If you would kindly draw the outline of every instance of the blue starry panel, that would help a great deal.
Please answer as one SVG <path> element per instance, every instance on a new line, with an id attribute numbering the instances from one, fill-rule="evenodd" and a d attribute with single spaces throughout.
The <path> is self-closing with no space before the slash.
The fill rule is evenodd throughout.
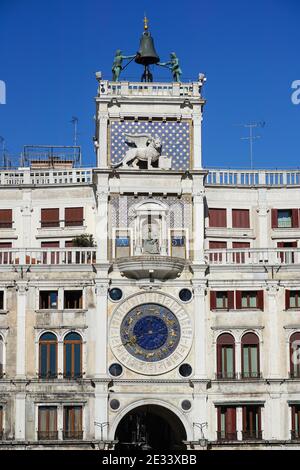
<path id="1" fill-rule="evenodd" d="M 171 157 L 172 166 L 172 170 L 177 170 L 184 171 L 190 169 L 190 123 L 187 121 L 170 121 L 162 122 L 136 121 L 124 121 L 112 121 L 110 127 L 110 158 L 111 164 L 116 164 L 120 162 L 129 148 L 125 141 L 125 134 L 149 134 L 154 137 L 158 135 L 162 142 L 162 156 Z"/>

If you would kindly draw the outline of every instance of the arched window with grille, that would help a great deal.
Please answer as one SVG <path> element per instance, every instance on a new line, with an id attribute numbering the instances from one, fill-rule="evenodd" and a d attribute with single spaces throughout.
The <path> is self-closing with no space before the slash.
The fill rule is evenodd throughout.
<path id="1" fill-rule="evenodd" d="M 292 334 L 290 338 L 290 377 L 293 378 L 300 378 L 300 332 L 295 332 L 297 333 Z"/>
<path id="2" fill-rule="evenodd" d="M 75 332 L 71 332 L 66 335 L 64 341 L 64 378 L 78 378 L 82 376 L 82 339 L 80 335 Z"/>
<path id="3" fill-rule="evenodd" d="M 43 334 L 40 338 L 39 343 L 39 378 L 57 378 L 57 337 L 52 332 L 48 332 Z"/>
<path id="4" fill-rule="evenodd" d="M 0 378 L 3 378 L 4 372 L 4 343 L 3 338 L 0 334 Z"/>
<path id="5" fill-rule="evenodd" d="M 232 335 L 228 333 L 223 333 L 218 337 L 217 342 L 217 379 L 231 379 L 235 378 L 235 341 Z"/>
<path id="6" fill-rule="evenodd" d="M 260 374 L 259 348 L 259 340 L 258 336 L 254 333 L 246 333 L 242 338 L 241 346 L 242 346 L 242 378 L 259 378 Z"/>

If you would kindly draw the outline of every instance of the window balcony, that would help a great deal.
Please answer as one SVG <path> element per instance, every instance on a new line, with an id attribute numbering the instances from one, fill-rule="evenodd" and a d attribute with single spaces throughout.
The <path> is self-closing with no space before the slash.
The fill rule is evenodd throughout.
<path id="1" fill-rule="evenodd" d="M 58 440 L 58 431 L 38 431 L 38 440 Z"/>
<path id="2" fill-rule="evenodd" d="M 289 374 L 289 378 L 292 379 L 300 379 L 300 370 L 296 370 L 294 371 L 290 371 Z"/>
<path id="3" fill-rule="evenodd" d="M 48 372 L 44 373 L 40 373 L 38 374 L 38 378 L 44 380 L 48 380 L 57 379 L 58 377 L 58 376 L 57 372 Z"/>
<path id="4" fill-rule="evenodd" d="M 152 278 L 162 280 L 178 278 L 187 264 L 187 259 L 182 258 L 160 255 L 140 255 L 136 256 L 122 258 L 118 258 L 115 262 L 122 275 L 123 275 L 131 279 L 143 279 Z"/>
<path id="5" fill-rule="evenodd" d="M 291 430 L 291 440 L 293 441 L 297 440 L 298 442 L 300 439 L 300 431 L 299 429 L 297 430 Z"/>
<path id="6" fill-rule="evenodd" d="M 224 372 L 218 372 L 215 374 L 216 380 L 237 380 L 238 378 L 238 374 L 233 372 L 228 372 L 222 371 Z"/>
<path id="7" fill-rule="evenodd" d="M 262 378 L 262 374 L 261 372 L 257 372 L 253 371 L 251 372 L 243 372 L 240 374 L 240 378 L 241 380 L 256 379 L 260 379 Z"/>
<path id="8" fill-rule="evenodd" d="M 242 440 L 244 441 L 261 440 L 262 440 L 262 431 L 260 430 L 254 430 L 250 431 L 242 431 Z"/>
<path id="9" fill-rule="evenodd" d="M 64 429 L 63 434 L 63 439 L 66 440 L 82 440 L 83 438 L 83 431 L 77 431 L 71 430 L 65 431 Z"/>
<path id="10" fill-rule="evenodd" d="M 237 439 L 237 432 L 218 431 L 217 434 L 217 441 L 223 441 L 221 442 L 228 441 L 236 441 Z"/>

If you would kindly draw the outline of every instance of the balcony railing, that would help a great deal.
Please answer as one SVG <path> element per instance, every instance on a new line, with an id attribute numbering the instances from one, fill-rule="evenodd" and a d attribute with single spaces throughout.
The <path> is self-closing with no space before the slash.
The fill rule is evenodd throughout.
<path id="1" fill-rule="evenodd" d="M 236 441 L 237 439 L 237 432 L 218 431 L 217 434 L 217 440 L 220 441 Z"/>
<path id="2" fill-rule="evenodd" d="M 148 83 L 136 82 L 129 82 L 123 81 L 119 83 L 102 80 L 99 87 L 99 96 L 111 95 L 124 96 L 155 96 L 178 97 L 182 96 L 187 97 L 200 97 L 199 86 L 201 83 L 197 82 L 189 83 L 180 83 L 172 82 L 174 83 L 158 82 Z"/>
<path id="3" fill-rule="evenodd" d="M 74 430 L 65 431 L 64 429 L 63 434 L 63 439 L 66 440 L 82 440 L 83 438 L 83 431 L 72 431 Z"/>
<path id="4" fill-rule="evenodd" d="M 251 371 L 253 372 L 242 372 L 239 376 L 241 380 L 246 379 L 258 379 L 262 378 L 262 373 L 260 372 L 255 372 Z"/>
<path id="5" fill-rule="evenodd" d="M 264 249 L 254 248 L 245 248 L 243 249 L 209 249 L 205 250 L 205 258 L 207 264 L 218 265 L 262 265 L 266 264 L 271 265 L 281 265 L 300 264 L 300 248 L 268 248 Z"/>
<path id="6" fill-rule="evenodd" d="M 300 440 L 300 431 L 299 429 L 297 430 L 291 430 L 291 440 Z"/>
<path id="7" fill-rule="evenodd" d="M 38 431 L 38 440 L 58 440 L 58 431 Z"/>
<path id="8" fill-rule="evenodd" d="M 56 379 L 58 376 L 57 372 L 48 372 L 44 373 L 39 373 L 38 375 L 39 379 L 47 380 Z"/>
<path id="9" fill-rule="evenodd" d="M 27 249 L 17 248 L 10 248 L 0 249 L 0 265 L 72 265 L 70 264 L 88 265 L 96 263 L 96 248 L 81 248 L 31 248 Z"/>
<path id="10" fill-rule="evenodd" d="M 206 180 L 206 185 L 240 186 L 258 186 L 262 185 L 271 186 L 300 185 L 300 169 L 292 170 L 252 170 L 208 169 L 208 174 Z"/>
<path id="11" fill-rule="evenodd" d="M 222 372 L 218 372 L 215 374 L 216 380 L 237 380 L 238 378 L 238 374 L 233 372 L 228 372 L 224 371 Z"/>
<path id="12" fill-rule="evenodd" d="M 289 378 L 292 379 L 300 379 L 300 370 L 293 370 L 295 371 L 290 371 L 289 374 Z"/>
<path id="13" fill-rule="evenodd" d="M 262 431 L 260 430 L 254 430 L 250 431 L 242 431 L 242 439 L 243 441 L 252 440 L 262 440 Z"/>

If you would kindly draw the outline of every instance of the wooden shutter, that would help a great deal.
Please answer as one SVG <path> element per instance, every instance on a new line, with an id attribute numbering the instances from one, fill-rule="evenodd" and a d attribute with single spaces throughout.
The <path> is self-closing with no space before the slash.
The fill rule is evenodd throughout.
<path id="1" fill-rule="evenodd" d="M 241 309 L 242 305 L 242 295 L 241 291 L 236 291 L 236 309 Z"/>
<path id="2" fill-rule="evenodd" d="M 217 209 L 213 208 L 215 209 L 209 209 L 209 226 L 212 227 L 227 227 L 226 209 Z"/>
<path id="3" fill-rule="evenodd" d="M 1 209 L 0 212 L 0 228 L 11 228 L 12 226 L 12 209 Z"/>
<path id="4" fill-rule="evenodd" d="M 298 214 L 299 210 L 297 209 L 292 209 L 292 227 L 294 228 L 298 228 L 299 226 L 299 219 Z"/>
<path id="5" fill-rule="evenodd" d="M 263 310 L 264 310 L 264 292 L 265 291 L 261 290 L 257 292 L 257 303 L 258 309 Z"/>
<path id="6" fill-rule="evenodd" d="M 43 208 L 45 209 L 41 209 L 41 227 L 59 227 L 59 208 Z"/>
<path id="7" fill-rule="evenodd" d="M 290 308 L 290 290 L 286 289 L 285 292 L 285 308 L 286 310 Z"/>
<path id="8" fill-rule="evenodd" d="M 74 208 L 65 208 L 65 225 L 68 226 L 78 226 L 83 225 L 83 207 L 76 207 Z"/>
<path id="9" fill-rule="evenodd" d="M 271 210 L 272 228 L 277 228 L 278 226 L 278 211 L 277 209 L 273 209 Z"/>
<path id="10" fill-rule="evenodd" d="M 232 212 L 232 227 L 235 228 L 250 228 L 250 223 L 249 210 L 247 209 L 233 209 Z"/>
<path id="11" fill-rule="evenodd" d="M 216 292 L 214 291 L 210 291 L 210 309 L 212 310 L 216 309 Z"/>
<path id="12" fill-rule="evenodd" d="M 229 291 L 227 292 L 228 298 L 228 309 L 230 310 L 234 309 L 234 291 Z"/>
<path id="13" fill-rule="evenodd" d="M 236 431 L 236 408 L 234 407 L 228 407 L 226 411 L 226 433 L 230 434 L 234 434 Z"/>

